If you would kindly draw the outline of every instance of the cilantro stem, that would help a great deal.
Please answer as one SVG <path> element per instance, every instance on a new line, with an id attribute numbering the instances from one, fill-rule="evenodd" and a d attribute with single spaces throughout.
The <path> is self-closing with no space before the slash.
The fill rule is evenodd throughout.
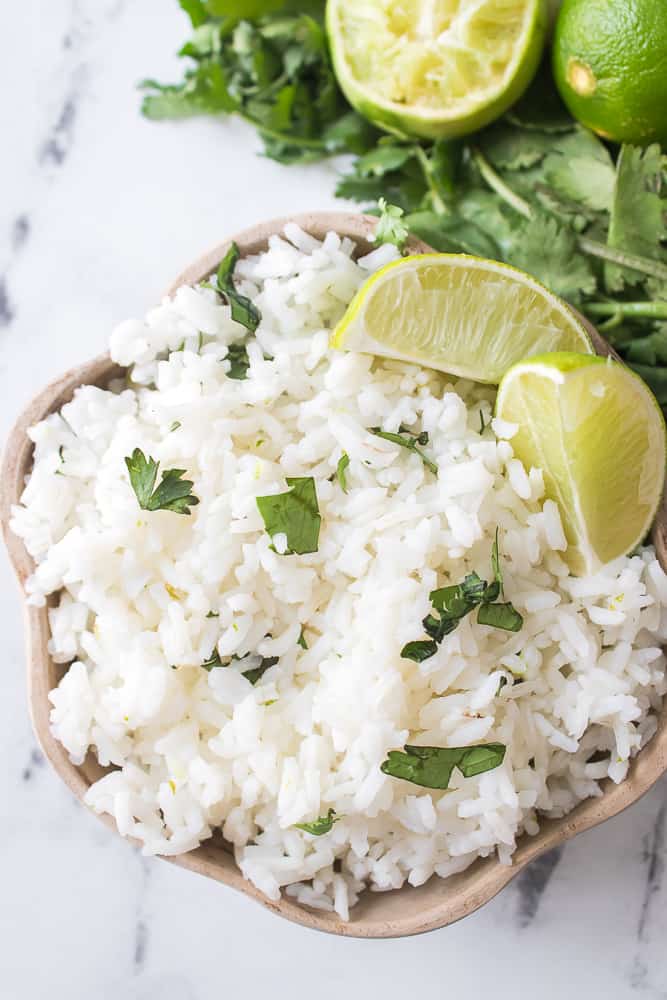
<path id="1" fill-rule="evenodd" d="M 426 455 L 417 445 L 417 438 L 413 437 L 403 438 L 400 433 L 387 432 L 378 427 L 370 428 L 370 432 L 378 437 L 391 442 L 413 452 L 419 456 L 426 467 L 436 476 L 438 475 L 438 465 Z"/>
<path id="2" fill-rule="evenodd" d="M 625 302 L 621 301 L 609 302 L 594 302 L 586 303 L 585 310 L 594 316 L 609 316 L 614 317 L 618 316 L 660 318 L 667 318 L 667 301 L 647 301 Z"/>
<path id="3" fill-rule="evenodd" d="M 579 247 L 584 253 L 623 267 L 643 273 L 663 281 L 667 281 L 667 266 L 658 261 L 616 249 L 583 236 L 579 236 L 577 242 Z"/>
<path id="4" fill-rule="evenodd" d="M 496 172 L 478 148 L 472 147 L 472 157 L 486 183 L 493 190 L 510 206 L 527 219 L 531 219 L 533 215 L 530 205 L 507 185 Z"/>
<path id="5" fill-rule="evenodd" d="M 236 111 L 237 116 L 256 128 L 260 134 L 292 146 L 296 146 L 319 151 L 329 155 L 333 155 L 333 151 L 328 148 L 325 141 L 305 138 L 293 134 L 289 134 L 272 129 L 262 124 L 250 116 L 239 110 Z"/>
<path id="6" fill-rule="evenodd" d="M 431 161 L 421 145 L 415 144 L 415 150 L 416 156 L 421 168 L 429 190 L 433 207 L 438 216 L 448 214 L 448 210 L 444 202 L 441 197 L 433 178 L 433 166 Z"/>

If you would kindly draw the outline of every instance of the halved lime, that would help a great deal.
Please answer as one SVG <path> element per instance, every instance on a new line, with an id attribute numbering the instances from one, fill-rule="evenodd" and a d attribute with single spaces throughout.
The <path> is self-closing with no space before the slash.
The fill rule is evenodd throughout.
<path id="1" fill-rule="evenodd" d="M 532 466 L 542 468 L 547 495 L 558 504 L 568 545 L 565 558 L 574 573 L 591 573 L 607 562 L 630 551 L 644 539 L 655 516 L 664 486 L 666 454 L 666 430 L 663 415 L 651 391 L 634 372 L 614 360 L 568 353 L 557 353 L 523 361 L 508 371 L 500 385 L 496 403 L 496 416 L 520 426 L 511 443 L 515 453 L 528 469 Z"/>
<path id="2" fill-rule="evenodd" d="M 349 101 L 361 114 L 380 127 L 402 135 L 434 138 L 464 135 L 490 123 L 519 98 L 537 70 L 545 39 L 547 22 L 547 0 L 327 0 L 327 24 L 336 76 Z"/>
<path id="3" fill-rule="evenodd" d="M 332 347 L 409 361 L 480 382 L 497 383 L 510 366 L 527 356 L 556 351 L 578 351 L 590 355 L 594 350 L 585 330 L 569 307 L 527 274 L 507 265 L 466 255 L 427 254 L 411 256 L 382 267 L 360 289 L 332 334 Z"/>

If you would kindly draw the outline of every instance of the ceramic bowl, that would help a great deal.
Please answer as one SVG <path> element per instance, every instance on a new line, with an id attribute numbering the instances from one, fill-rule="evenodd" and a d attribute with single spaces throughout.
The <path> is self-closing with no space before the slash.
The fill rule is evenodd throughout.
<path id="1" fill-rule="evenodd" d="M 521 837 L 511 867 L 503 866 L 494 857 L 477 861 L 463 872 L 444 879 L 433 877 L 418 889 L 406 885 L 394 891 L 364 893 L 347 923 L 332 913 L 306 908 L 284 894 L 278 903 L 268 900 L 239 872 L 229 848 L 218 832 L 194 851 L 166 860 L 243 892 L 277 914 L 302 925 L 335 934 L 368 938 L 396 937 L 415 934 L 442 927 L 464 917 L 486 903 L 538 856 L 623 810 L 645 793 L 667 769 L 667 709 L 662 710 L 656 735 L 631 763 L 627 778 L 618 786 L 607 780 L 602 797 L 584 801 L 563 819 L 543 821 L 538 835 Z M 71 399 L 74 389 L 85 383 L 103 386 L 122 371 L 105 354 L 71 370 L 47 386 L 26 408 L 10 433 L 3 462 L 0 486 L 0 514 L 9 555 L 21 588 L 35 567 L 23 544 L 8 529 L 11 505 L 18 503 L 32 460 L 32 445 L 26 430 Z M 82 766 L 75 766 L 49 730 L 49 695 L 67 668 L 51 661 L 47 648 L 49 636 L 48 609 L 25 605 L 26 656 L 30 709 L 37 738 L 48 760 L 69 789 L 82 801 L 89 786 L 104 772 L 90 753 Z M 256 225 L 234 237 L 243 256 L 265 250 L 269 236 L 280 232 L 287 221 L 294 221 L 318 239 L 331 229 L 356 241 L 360 255 L 372 248 L 368 241 L 376 220 L 360 215 L 340 213 L 316 213 Z M 181 285 L 200 282 L 213 272 L 230 244 L 228 240 L 189 265 L 169 287 L 168 295 Z M 653 537 L 662 566 L 667 569 L 667 511 L 663 500 L 653 531 Z M 610 354 L 608 346 L 587 323 L 598 353 Z M 415 240 L 407 248 L 414 253 L 431 249 Z M 113 819 L 104 815 L 100 819 L 115 830 Z"/>

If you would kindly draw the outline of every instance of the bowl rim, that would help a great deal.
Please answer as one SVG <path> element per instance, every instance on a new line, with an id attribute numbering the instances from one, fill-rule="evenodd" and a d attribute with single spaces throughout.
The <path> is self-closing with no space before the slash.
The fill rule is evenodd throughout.
<path id="1" fill-rule="evenodd" d="M 283 893 L 278 901 L 269 900 L 250 882 L 244 878 L 218 833 L 189 853 L 163 858 L 171 863 L 206 876 L 244 893 L 276 914 L 306 927 L 344 936 L 364 938 L 386 938 L 413 935 L 443 927 L 471 913 L 490 900 L 531 862 L 542 854 L 621 812 L 645 794 L 667 769 L 667 698 L 658 715 L 658 729 L 653 739 L 632 759 L 627 777 L 617 786 L 607 779 L 602 797 L 584 800 L 562 819 L 542 820 L 539 834 L 520 836 L 511 867 L 503 865 L 493 857 L 478 860 L 461 873 L 443 879 L 435 875 L 417 889 L 407 885 L 382 893 L 364 892 L 347 923 L 334 913 L 310 909 Z M 90 754 L 82 766 L 73 765 L 62 745 L 52 736 L 49 725 L 49 692 L 62 668 L 53 664 L 48 654 L 48 606 L 38 607 L 26 604 L 24 585 L 35 566 L 23 543 L 9 528 L 12 506 L 18 503 L 32 460 L 33 447 L 27 429 L 68 401 L 77 387 L 83 384 L 103 385 L 122 370 L 104 353 L 54 379 L 25 407 L 8 435 L 1 468 L 0 491 L 0 520 L 6 548 L 23 597 L 29 708 L 35 735 L 49 763 L 74 795 L 82 802 L 91 783 L 104 772 Z M 331 230 L 356 242 L 362 254 L 373 248 L 369 240 L 377 221 L 373 216 L 340 212 L 314 212 L 283 217 L 252 226 L 212 248 L 187 266 L 169 286 L 164 295 L 172 295 L 179 286 L 205 280 L 215 269 L 232 242 L 236 242 L 243 256 L 265 249 L 270 236 L 282 233 L 286 223 L 293 223 L 319 239 Z M 664 495 L 651 534 L 661 566 L 667 569 L 667 507 Z M 587 328 L 599 355 L 613 353 L 590 323 L 573 310 Z M 406 249 L 411 253 L 434 252 L 420 240 L 410 240 Z M 109 828 L 118 831 L 113 817 L 94 813 Z"/>

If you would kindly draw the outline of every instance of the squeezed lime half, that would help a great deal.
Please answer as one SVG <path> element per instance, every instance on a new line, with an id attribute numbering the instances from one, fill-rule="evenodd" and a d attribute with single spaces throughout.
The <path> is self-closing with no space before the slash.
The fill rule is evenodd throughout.
<path id="1" fill-rule="evenodd" d="M 397 134 L 427 138 L 453 137 L 470 133 L 494 120 L 516 101 L 529 84 L 539 64 L 547 29 L 547 0 L 327 0 L 327 26 L 336 76 L 349 101 L 361 114 L 380 127 Z"/>

